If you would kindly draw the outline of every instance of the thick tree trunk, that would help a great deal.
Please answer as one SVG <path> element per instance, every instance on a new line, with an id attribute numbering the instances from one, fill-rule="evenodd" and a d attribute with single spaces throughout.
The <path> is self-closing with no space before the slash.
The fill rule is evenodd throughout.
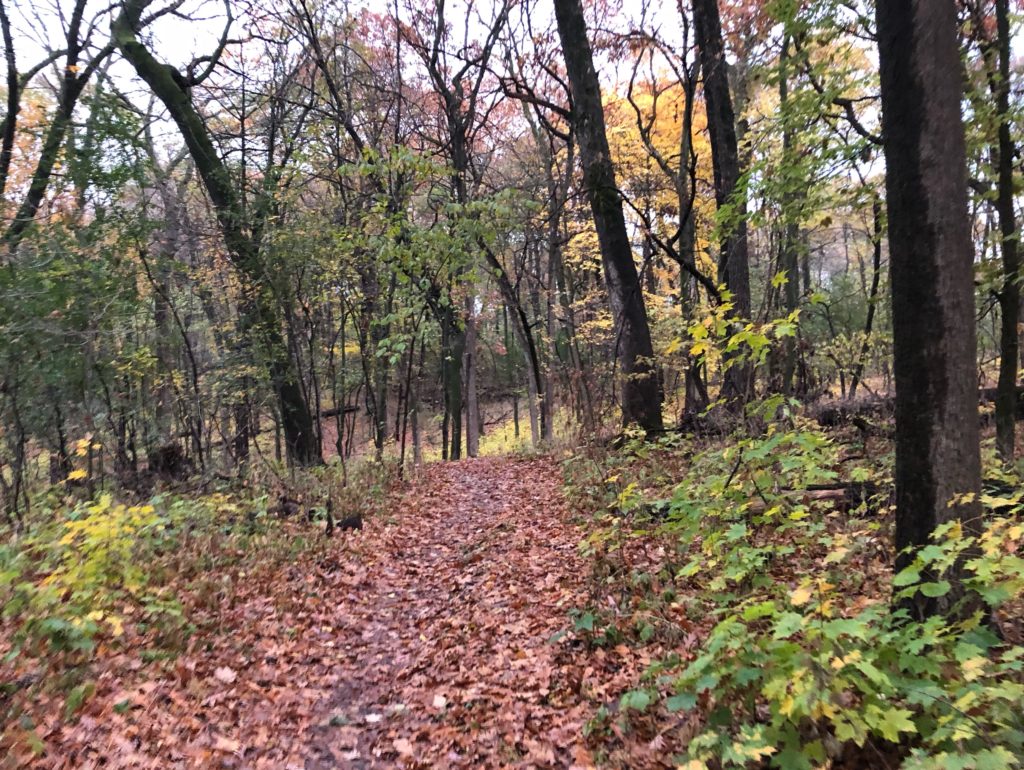
<path id="1" fill-rule="evenodd" d="M 607 138 L 599 82 L 595 68 L 580 0 L 555 0 L 555 13 L 573 99 L 573 117 L 584 173 L 584 180 L 601 249 L 604 273 L 615 330 L 615 346 L 620 369 L 623 423 L 635 423 L 647 431 L 660 431 L 662 427 L 662 401 L 646 309 L 627 231 Z"/>
<path id="2" fill-rule="evenodd" d="M 693 0 L 693 9 L 696 38 L 700 54 L 714 177 L 716 202 L 719 209 L 731 204 L 736 219 L 722 237 L 718 267 L 718 280 L 732 293 L 733 314 L 739 322 L 750 317 L 751 307 L 745 192 L 737 189 L 740 173 L 736 120 L 729 88 L 728 65 L 726 60 L 718 4 L 718 0 Z M 734 406 L 741 405 L 749 395 L 752 373 L 749 366 L 735 363 L 726 370 L 721 396 Z"/>
<path id="3" fill-rule="evenodd" d="M 877 6 L 892 293 L 894 347 L 896 450 L 895 478 L 897 570 L 912 562 L 914 549 L 927 543 L 938 524 L 961 518 L 969 531 L 978 529 L 980 476 L 972 249 L 967 203 L 966 154 L 960 102 L 962 91 L 955 0 L 880 0 Z M 915 618 L 951 611 L 963 590 L 934 598 L 918 595 L 907 607 Z"/>
<path id="4" fill-rule="evenodd" d="M 1020 267 L 1014 197 L 1014 164 L 1016 149 L 1011 134 L 1011 119 L 1009 102 L 1011 49 L 1009 11 L 1009 0 L 996 0 L 998 63 L 999 75 L 995 80 L 997 112 L 999 118 L 997 155 L 998 161 L 998 178 L 996 206 L 999 218 L 1003 275 L 1003 284 L 998 295 L 1001 314 L 1000 343 L 1000 361 L 995 414 L 997 451 L 1005 463 L 1013 463 L 1015 451 L 1016 386 L 1018 373 L 1019 345 L 1018 320 L 1021 310 Z"/>

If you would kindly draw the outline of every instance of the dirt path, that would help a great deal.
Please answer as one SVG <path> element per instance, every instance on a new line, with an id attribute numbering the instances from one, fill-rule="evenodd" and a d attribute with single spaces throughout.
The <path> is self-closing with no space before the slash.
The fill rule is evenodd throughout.
<path id="1" fill-rule="evenodd" d="M 584 605 L 587 568 L 576 552 L 581 533 L 568 522 L 555 461 L 501 458 L 432 465 L 362 531 L 343 533 L 323 548 L 303 548 L 267 561 L 280 566 L 246 570 L 237 563 L 211 569 L 187 591 L 196 629 L 183 652 L 146 664 L 141 649 L 100 648 L 90 671 L 92 693 L 73 719 L 63 719 L 57 693 L 40 694 L 16 728 L 17 751 L 0 758 L 0 770 L 29 767 L 50 770 L 148 769 L 325 770 L 332 768 L 586 768 L 593 764 L 582 744 L 582 727 L 598 703 L 609 701 L 609 665 L 604 650 L 588 651 L 566 636 L 552 644 L 551 637 L 567 628 L 569 609 Z M 303 521 L 292 524 L 310 538 Z"/>
<path id="2" fill-rule="evenodd" d="M 566 524 L 557 467 L 545 460 L 520 461 L 483 459 L 430 467 L 389 522 L 377 522 L 354 538 L 351 547 L 362 558 L 346 560 L 336 611 L 338 686 L 329 703 L 329 722 L 316 730 L 306 768 L 435 767 L 586 766 L 587 754 L 579 745 L 585 710 L 573 696 L 572 672 L 560 664 L 562 648 L 548 640 L 566 626 L 568 610 L 579 602 L 584 569 L 577 555 L 579 532 Z"/>

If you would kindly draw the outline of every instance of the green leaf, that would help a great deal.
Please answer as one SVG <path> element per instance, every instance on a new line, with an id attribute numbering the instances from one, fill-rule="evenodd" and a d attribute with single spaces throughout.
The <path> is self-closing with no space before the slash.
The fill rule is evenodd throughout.
<path id="1" fill-rule="evenodd" d="M 928 597 L 934 598 L 945 595 L 951 590 L 951 586 L 948 581 L 942 580 L 943 581 L 923 583 L 920 588 L 921 593 Z"/>
<path id="2" fill-rule="evenodd" d="M 921 577 L 920 571 L 912 567 L 908 567 L 895 575 L 892 582 L 894 586 L 900 587 L 912 585 L 920 581 Z"/>
<path id="3" fill-rule="evenodd" d="M 892 708 L 880 713 L 876 726 L 881 734 L 888 740 L 895 743 L 899 742 L 901 733 L 917 733 L 917 727 L 910 718 L 913 714 L 909 710 Z"/>
<path id="4" fill-rule="evenodd" d="M 688 711 L 692 709 L 696 706 L 698 699 L 697 695 L 693 693 L 684 693 L 675 695 L 666 699 L 665 703 L 667 710 L 671 712 Z"/>
<path id="5" fill-rule="evenodd" d="M 633 690 L 624 694 L 620 699 L 619 705 L 622 711 L 633 710 L 644 712 L 651 704 L 653 699 L 648 691 L 644 690 Z"/>
<path id="6" fill-rule="evenodd" d="M 770 600 L 746 607 L 743 612 L 743 619 L 748 622 L 771 616 L 775 613 L 776 606 L 774 601 Z"/>
<path id="7" fill-rule="evenodd" d="M 804 618 L 802 614 L 794 612 L 787 612 L 780 615 L 774 626 L 773 638 L 777 640 L 784 639 L 789 637 L 801 629 Z"/>
<path id="8" fill-rule="evenodd" d="M 83 704 L 93 693 L 95 689 L 95 685 L 91 682 L 87 682 L 77 686 L 70 691 L 66 700 L 64 709 L 65 719 L 69 719 Z"/>
<path id="9" fill-rule="evenodd" d="M 586 613 L 575 620 L 575 631 L 584 631 L 591 632 L 594 630 L 595 618 L 592 613 Z"/>

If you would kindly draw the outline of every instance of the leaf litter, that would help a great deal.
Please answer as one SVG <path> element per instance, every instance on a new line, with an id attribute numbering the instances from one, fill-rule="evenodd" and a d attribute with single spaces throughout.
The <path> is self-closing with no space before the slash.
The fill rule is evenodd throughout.
<path id="1" fill-rule="evenodd" d="M 40 693 L 21 705 L 21 720 L 6 727 L 0 748 L 9 750 L 0 768 L 282 768 L 286 770 L 464 767 L 593 768 L 596 761 L 584 737 L 585 725 L 598 706 L 615 702 L 650 662 L 650 654 L 621 644 L 612 649 L 590 649 L 571 632 L 570 612 L 591 600 L 590 567 L 577 548 L 584 533 L 571 523 L 556 460 L 487 458 L 428 466 L 391 499 L 388 511 L 322 548 L 301 552 L 286 569 L 252 569 L 215 596 L 187 597 L 208 613 L 185 651 L 173 660 L 145 664 L 123 648 L 100 650 L 91 670 L 95 687 L 74 718 L 62 720 L 59 695 Z M 665 755 L 657 738 L 649 745 L 639 745 L 631 766 L 662 767 Z"/>

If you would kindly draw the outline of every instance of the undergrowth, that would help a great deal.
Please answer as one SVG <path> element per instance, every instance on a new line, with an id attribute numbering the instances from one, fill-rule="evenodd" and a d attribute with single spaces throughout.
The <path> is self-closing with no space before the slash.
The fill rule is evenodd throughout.
<path id="1" fill-rule="evenodd" d="M 760 428 L 719 442 L 689 438 L 651 444 L 636 438 L 615 452 L 582 451 L 565 463 L 569 499 L 598 514 L 583 547 L 593 560 L 595 601 L 573 615 L 577 635 L 592 645 L 649 645 L 658 653 L 642 678 L 620 697 L 615 709 L 601 706 L 588 728 L 594 742 L 628 740 L 630 734 L 674 748 L 676 765 L 687 768 L 780 767 L 1013 768 L 1024 763 L 1024 647 L 1016 624 L 1024 594 L 1022 495 L 1015 475 L 994 471 L 1004 495 L 982 497 L 986 514 L 982 531 L 972 535 L 956 522 L 941 527 L 909 567 L 894 575 L 891 547 L 891 454 L 842 444 L 808 421 L 792 415 L 786 402 L 775 399 L 757 406 L 752 422 Z M 967 602 L 960 613 L 914 623 L 901 604 L 918 593 L 937 598 L 954 589 L 946 577 L 962 564 Z"/>
<path id="2" fill-rule="evenodd" d="M 65 718 L 72 716 L 92 692 L 92 662 L 124 654 L 146 665 L 174 659 L 197 632 L 217 632 L 219 609 L 243 583 L 253 581 L 259 573 L 273 573 L 315 559 L 329 548 L 322 529 L 323 501 L 332 496 L 336 515 L 373 515 L 397 481 L 393 467 L 385 463 L 362 462 L 349 469 L 347 483 L 341 482 L 339 469 L 331 467 L 292 477 L 288 490 L 307 499 L 310 506 L 284 517 L 267 489 L 237 487 L 203 493 L 162 493 L 143 503 L 123 502 L 106 493 L 93 500 L 78 501 L 56 489 L 42 495 L 23 533 L 10 533 L 0 553 L 0 724 L 17 717 L 18 701 L 36 692 L 59 693 L 65 700 Z"/>

